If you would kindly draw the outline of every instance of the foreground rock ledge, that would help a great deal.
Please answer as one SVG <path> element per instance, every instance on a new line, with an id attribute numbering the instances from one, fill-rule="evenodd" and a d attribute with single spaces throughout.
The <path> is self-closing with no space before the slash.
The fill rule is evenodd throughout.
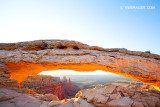
<path id="1" fill-rule="evenodd" d="M 24 91 L 19 91 L 23 89 L 14 88 L 14 90 L 10 88 L 0 88 L 0 107 L 160 107 L 160 92 L 156 90 L 145 88 L 143 88 L 139 86 L 130 85 L 126 87 L 121 86 L 112 84 L 108 84 L 106 85 L 101 85 L 94 87 L 96 88 L 85 89 L 80 91 L 76 94 L 75 98 L 62 100 L 61 101 L 55 96 L 51 94 L 44 95 L 34 94 L 24 94 Z"/>
<path id="2" fill-rule="evenodd" d="M 154 86 L 158 89 L 160 88 L 160 56 L 155 54 L 144 53 L 144 52 L 129 51 L 125 49 L 106 49 L 95 46 L 89 46 L 89 45 L 74 41 L 60 40 L 37 40 L 39 41 L 23 42 L 6 44 L 8 43 L 1 43 L 0 46 L 0 87 L 11 86 L 18 86 L 16 79 L 20 83 L 29 75 L 35 75 L 43 71 L 51 70 L 66 69 L 74 70 L 82 72 L 86 71 L 90 72 L 96 70 L 101 70 L 115 73 L 121 75 L 139 80 L 145 83 L 150 84 Z"/>

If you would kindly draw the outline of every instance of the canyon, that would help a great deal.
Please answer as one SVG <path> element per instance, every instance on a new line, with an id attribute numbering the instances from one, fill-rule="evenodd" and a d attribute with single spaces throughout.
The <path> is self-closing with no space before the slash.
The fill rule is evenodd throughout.
<path id="1" fill-rule="evenodd" d="M 40 107 L 38 106 L 44 107 L 51 106 L 62 107 L 66 106 L 71 107 L 92 107 L 96 106 L 103 107 L 132 107 L 160 107 L 160 94 L 158 90 L 160 90 L 160 55 L 155 54 L 136 51 L 131 51 L 122 48 L 106 49 L 99 47 L 95 46 L 91 46 L 79 42 L 66 40 L 38 40 L 36 41 L 27 42 L 11 43 L 0 43 L 0 97 L 0 102 L 1 106 L 13 106 L 11 107 L 24 106 L 29 107 L 30 105 Z M 20 83 L 24 80 L 30 75 L 36 75 L 42 71 L 57 70 L 62 70 L 74 70 L 80 72 L 85 72 L 83 71 L 91 72 L 97 70 L 102 70 L 107 72 L 111 72 L 116 74 L 135 79 L 141 81 L 154 87 L 156 89 L 151 89 L 143 88 L 140 90 L 133 86 L 129 86 L 125 87 L 113 84 L 104 85 L 89 89 L 85 89 L 78 92 L 74 98 L 58 101 L 57 96 L 51 95 L 39 95 L 35 96 L 35 93 L 28 89 L 21 90 Z M 50 102 L 44 101 L 41 99 L 47 98 L 45 97 L 53 99 L 54 100 Z M 25 101 L 22 103 L 21 98 Z"/>
<path id="2" fill-rule="evenodd" d="M 98 85 L 93 88 L 85 89 L 80 90 L 75 96 L 74 98 L 59 100 L 58 97 L 52 94 L 36 94 L 33 92 L 29 91 L 26 93 L 24 93 L 24 89 L 20 88 L 0 88 L 0 106 L 5 107 L 159 107 L 160 105 L 160 93 L 159 91 L 154 89 L 155 88 L 148 88 L 148 85 L 142 85 L 144 86 L 130 84 L 120 85 L 122 84 L 114 84 Z"/>
<path id="3" fill-rule="evenodd" d="M 67 79 L 64 75 L 63 80 L 60 80 L 60 77 L 56 77 L 45 75 L 31 75 L 27 77 L 27 79 L 25 79 L 22 83 L 21 81 L 20 87 L 23 88 L 28 88 L 39 94 L 52 94 L 57 96 L 60 100 L 65 99 L 73 98 L 76 93 L 81 89 L 74 85 L 72 85 L 70 77 L 67 81 Z"/>

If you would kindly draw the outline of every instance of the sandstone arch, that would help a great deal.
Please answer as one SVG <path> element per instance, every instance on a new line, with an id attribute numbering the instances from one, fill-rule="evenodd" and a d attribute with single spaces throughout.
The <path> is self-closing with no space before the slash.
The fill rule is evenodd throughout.
<path id="1" fill-rule="evenodd" d="M 65 69 L 74 70 L 83 72 L 84 71 L 88 71 L 101 70 L 118 74 L 128 77 L 133 78 L 152 85 L 157 87 L 157 89 L 160 88 L 160 57 L 159 55 L 141 52 L 129 51 L 125 49 L 106 49 L 94 46 L 89 46 L 89 45 L 74 41 L 60 40 L 37 40 L 39 41 L 24 42 L 5 44 L 7 43 L 0 44 L 0 83 L 2 87 L 8 84 L 12 85 L 13 81 L 16 80 L 20 83 L 22 81 L 29 75 L 35 75 L 42 71 L 52 70 Z"/>

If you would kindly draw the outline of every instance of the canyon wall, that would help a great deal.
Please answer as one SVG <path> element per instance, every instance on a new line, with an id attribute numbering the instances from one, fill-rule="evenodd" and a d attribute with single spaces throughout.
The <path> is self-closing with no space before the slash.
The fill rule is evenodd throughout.
<path id="1" fill-rule="evenodd" d="M 67 98 L 65 99 L 72 98 L 75 96 L 75 95 L 80 89 L 77 87 L 73 85 L 72 85 L 70 77 L 67 81 L 67 78 L 64 76 L 63 80 L 60 80 L 60 77 L 56 77 L 45 75 L 31 75 L 26 78 L 28 79 L 25 79 L 22 83 L 21 81 L 20 88 L 28 88 L 39 94 L 49 94 L 47 93 L 55 95 L 61 100 Z"/>
<path id="2" fill-rule="evenodd" d="M 10 43 L 1 43 L 0 46 L 0 87 L 9 86 L 18 86 L 17 82 L 20 83 L 26 78 L 30 75 L 36 75 L 42 71 L 55 70 L 63 69 L 64 70 L 75 70 L 81 72 L 85 71 L 89 72 L 97 70 L 101 70 L 118 74 L 124 76 L 136 79 L 148 84 L 155 86 L 157 89 L 160 88 L 160 56 L 155 54 L 134 51 L 130 51 L 126 49 L 118 49 L 120 48 L 113 49 L 106 49 L 95 46 L 89 46 L 89 45 L 74 41 L 62 40 L 39 40 L 35 41 L 28 42 Z"/>

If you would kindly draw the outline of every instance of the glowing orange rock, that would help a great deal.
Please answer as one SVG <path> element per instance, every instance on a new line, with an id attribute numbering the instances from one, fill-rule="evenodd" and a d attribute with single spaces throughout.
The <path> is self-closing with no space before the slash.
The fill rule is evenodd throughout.
<path id="1" fill-rule="evenodd" d="M 0 44 L 0 57 L 1 61 L 0 64 L 4 65 L 11 71 L 10 78 L 16 80 L 20 83 L 29 75 L 35 75 L 41 72 L 41 71 L 56 70 L 62 69 L 67 70 L 73 70 L 81 72 L 86 71 L 90 72 L 96 70 L 101 70 L 114 73 L 128 77 L 133 78 L 152 85 L 156 87 L 160 87 L 160 57 L 159 55 L 141 52 L 129 51 L 125 49 L 105 49 L 98 47 L 94 47 L 78 42 L 74 41 L 56 40 L 41 40 L 37 41 L 6 44 Z M 7 79 L 10 75 L 5 75 L 6 71 L 0 74 L 0 78 L 4 77 Z M 0 84 L 4 82 L 2 78 L 1 80 Z M 4 66 L 0 67 L 1 70 Z"/>

